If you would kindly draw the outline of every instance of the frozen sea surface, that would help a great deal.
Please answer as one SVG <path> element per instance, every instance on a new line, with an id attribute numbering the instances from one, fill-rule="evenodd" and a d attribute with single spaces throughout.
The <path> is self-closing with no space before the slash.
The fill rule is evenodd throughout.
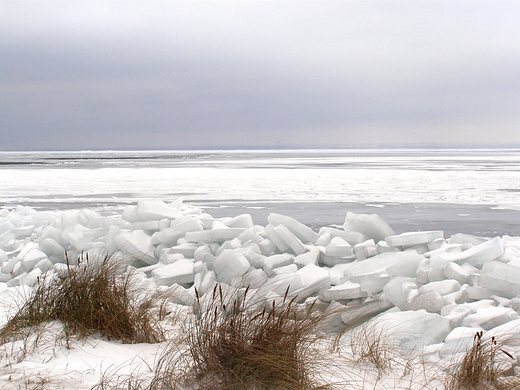
<path id="1" fill-rule="evenodd" d="M 104 214 L 120 212 L 123 207 L 144 198 L 158 198 L 169 202 L 183 196 L 185 202 L 204 207 L 214 216 L 231 216 L 245 212 L 251 214 L 257 223 L 265 223 L 266 216 L 273 211 L 291 216 L 313 227 L 343 223 L 346 212 L 377 213 L 399 232 L 432 229 L 444 230 L 448 234 L 459 232 L 492 236 L 505 234 L 520 235 L 520 149 L 466 150 L 376 149 L 371 150 L 269 150 L 247 151 L 107 151 L 57 152 L 0 152 L 0 206 L 9 208 L 20 204 L 47 210 L 89 207 Z"/>

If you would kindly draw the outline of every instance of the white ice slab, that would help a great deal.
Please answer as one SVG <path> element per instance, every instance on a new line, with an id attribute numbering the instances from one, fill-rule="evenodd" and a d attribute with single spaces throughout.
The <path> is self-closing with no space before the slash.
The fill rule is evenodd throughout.
<path id="1" fill-rule="evenodd" d="M 136 230 L 128 233 L 122 233 L 115 237 L 114 241 L 123 253 L 151 265 L 157 263 L 158 259 L 154 255 L 154 248 L 152 244 L 151 237 L 141 230 Z"/>
<path id="2" fill-rule="evenodd" d="M 387 268 L 414 258 L 418 255 L 412 252 L 387 252 L 356 263 L 345 271 L 345 276 L 351 278 L 349 279 L 355 282 L 360 282 L 362 279 L 373 278 L 383 275 L 387 275 Z"/>
<path id="3" fill-rule="evenodd" d="M 520 295 L 520 268 L 518 267 L 496 261 L 490 261 L 492 262 L 485 263 L 482 268 L 482 273 L 478 281 L 479 286 L 498 292 L 502 297 L 511 298 Z"/>
<path id="4" fill-rule="evenodd" d="M 227 226 L 233 228 L 241 228 L 248 229 L 253 228 L 254 224 L 252 218 L 250 214 L 242 214 L 232 218 L 222 223 Z"/>
<path id="5" fill-rule="evenodd" d="M 170 264 L 154 269 L 151 274 L 157 284 L 157 285 L 170 286 L 174 284 L 184 285 L 185 284 L 190 284 L 194 282 L 195 273 L 194 272 L 194 264 L 192 260 L 182 259 Z"/>
<path id="6" fill-rule="evenodd" d="M 336 237 L 340 237 L 346 241 L 352 246 L 362 242 L 367 241 L 365 237 L 362 233 L 351 231 L 347 231 L 334 228 L 330 227 L 321 227 L 319 233 L 320 238 L 323 235 L 328 234 L 331 238 Z M 316 245 L 322 245 L 324 244 L 319 244 L 316 241 Z"/>
<path id="7" fill-rule="evenodd" d="M 299 300 L 302 301 L 313 294 L 320 291 L 322 289 L 327 289 L 330 285 L 330 276 L 328 272 L 324 269 L 313 264 L 309 264 L 304 267 L 300 269 L 295 274 L 300 277 L 302 281 L 303 286 L 292 294 L 297 295 Z"/>
<path id="8" fill-rule="evenodd" d="M 398 347 L 405 348 L 419 354 L 423 347 L 442 342 L 451 330 L 448 320 L 436 314 L 428 313 L 423 310 L 418 311 L 409 311 L 381 314 L 373 323 L 380 328 L 384 335 L 385 341 L 390 341 Z"/>
<path id="9" fill-rule="evenodd" d="M 390 278 L 394 278 L 398 276 L 415 277 L 417 272 L 418 267 L 420 263 L 424 258 L 424 256 L 420 255 L 413 251 L 408 251 L 404 252 L 398 252 L 401 254 L 397 255 L 402 258 L 397 262 L 393 264 L 386 268 L 386 272 Z"/>
<path id="10" fill-rule="evenodd" d="M 366 297 L 367 293 L 361 291 L 361 287 L 359 283 L 355 283 L 350 281 L 348 281 L 340 285 L 331 287 L 325 290 L 321 290 L 319 293 L 319 298 L 321 301 L 328 302 L 342 300 L 346 300 L 359 298 Z"/>
<path id="11" fill-rule="evenodd" d="M 386 237 L 395 235 L 395 233 L 386 222 L 383 221 L 378 215 L 374 214 L 369 215 L 365 214 L 357 214 L 350 212 L 348 212 L 343 226 L 346 231 L 351 231 L 361 233 L 368 239 L 373 239 L 376 243 L 385 239 Z"/>
<path id="12" fill-rule="evenodd" d="M 458 254 L 449 254 L 442 256 L 449 261 L 454 261 L 460 264 L 467 263 L 473 266 L 479 266 L 485 263 L 496 259 L 504 253 L 504 246 L 500 237 L 496 237 L 492 239 L 479 244 L 464 251 Z"/>
<path id="13" fill-rule="evenodd" d="M 407 310 L 409 307 L 409 301 L 411 298 L 411 292 L 414 291 L 417 293 L 418 286 L 414 278 L 402 276 L 398 276 L 389 281 L 384 287 L 383 289 L 386 299 L 393 303 L 397 307 L 402 310 Z"/>
<path id="14" fill-rule="evenodd" d="M 441 295 L 447 295 L 459 291 L 461 287 L 460 283 L 455 280 L 445 280 L 439 281 L 429 283 L 420 287 L 418 293 L 423 294 L 429 291 L 437 291 Z"/>
<path id="15" fill-rule="evenodd" d="M 469 315 L 473 314 L 473 311 L 470 305 L 464 304 L 460 304 L 458 305 L 449 305 L 444 307 L 441 311 L 441 315 L 446 318 L 450 321 L 450 326 L 454 329 L 457 327 L 461 326 L 463 320 Z"/>
<path id="16" fill-rule="evenodd" d="M 443 238 L 444 234 L 443 231 L 423 231 L 421 232 L 408 232 L 397 235 L 390 236 L 385 239 L 388 245 L 395 247 L 399 246 L 408 247 L 421 244 L 427 244 L 437 239 Z"/>
<path id="17" fill-rule="evenodd" d="M 285 225 L 301 242 L 306 244 L 310 243 L 314 244 L 318 238 L 318 234 L 311 229 L 307 226 L 303 224 L 291 217 L 286 216 L 275 213 L 271 213 L 267 219 L 269 223 L 274 226 L 281 225 Z"/>
<path id="18" fill-rule="evenodd" d="M 447 335 L 445 340 L 442 346 L 439 351 L 440 358 L 453 358 L 454 355 L 458 353 L 463 353 L 467 351 L 472 347 L 474 342 L 475 334 L 481 331 L 481 328 L 465 327 L 462 326 L 455 328 Z"/>
<path id="19" fill-rule="evenodd" d="M 270 240 L 274 243 L 280 252 L 283 253 L 289 250 L 290 246 L 284 241 L 275 228 L 275 226 L 269 224 L 265 226 L 265 232 Z"/>
<path id="20" fill-rule="evenodd" d="M 490 306 L 476 311 L 476 313 L 467 316 L 462 322 L 462 326 L 473 327 L 479 327 L 485 330 L 489 330 L 503 324 L 518 318 L 518 313 L 511 309 L 512 308 Z"/>
<path id="21" fill-rule="evenodd" d="M 417 268 L 416 277 L 418 281 L 425 284 L 431 282 L 438 281 L 447 279 L 444 273 L 444 267 L 450 262 L 444 258 L 440 256 L 435 256 L 431 258 L 424 258 L 419 264 Z"/>
<path id="22" fill-rule="evenodd" d="M 318 249 L 314 248 L 315 249 L 311 249 L 307 252 L 299 255 L 294 258 L 294 264 L 301 268 L 309 264 L 313 264 L 317 265 L 320 254 L 320 252 Z"/>
<path id="23" fill-rule="evenodd" d="M 426 292 L 417 294 L 410 299 L 408 306 L 410 310 L 424 310 L 430 313 L 439 313 L 445 304 L 445 303 L 441 294 L 435 290 L 431 290 Z"/>
<path id="24" fill-rule="evenodd" d="M 461 285 L 469 283 L 470 277 L 475 275 L 480 274 L 480 271 L 476 268 L 466 263 L 461 266 L 456 263 L 452 262 L 447 262 L 443 267 L 443 272 L 446 277 L 450 279 L 458 281 Z"/>
<path id="25" fill-rule="evenodd" d="M 362 243 L 356 244 L 353 248 L 352 250 L 357 260 L 363 260 L 377 255 L 378 253 L 376 246 L 376 245 L 373 239 L 371 239 Z"/>
<path id="26" fill-rule="evenodd" d="M 279 254 L 270 256 L 265 258 L 263 264 L 263 269 L 265 273 L 269 276 L 273 275 L 276 268 L 282 267 L 293 263 L 294 259 L 294 255 L 287 253 Z"/>
<path id="27" fill-rule="evenodd" d="M 293 253 L 297 255 L 303 254 L 306 251 L 304 246 L 297 236 L 290 231 L 286 226 L 281 224 L 276 226 L 275 225 L 275 229 L 278 234 L 283 241 L 289 246 Z"/>
<path id="28" fill-rule="evenodd" d="M 185 236 L 186 241 L 195 243 L 199 242 L 210 243 L 219 243 L 236 238 L 246 229 L 240 228 L 227 228 L 198 231 L 191 231 L 186 233 Z"/>
<path id="29" fill-rule="evenodd" d="M 138 221 L 144 222 L 165 219 L 174 219 L 180 217 L 179 211 L 175 208 L 158 199 L 152 199 L 148 200 L 139 200 L 136 209 L 136 213 Z"/>
<path id="30" fill-rule="evenodd" d="M 216 274 L 218 281 L 231 285 L 243 277 L 250 268 L 250 264 L 243 254 L 234 250 L 224 250 L 213 262 L 213 268 Z"/>
<path id="31" fill-rule="evenodd" d="M 352 250 L 352 246 L 346 241 L 340 237 L 334 237 L 326 247 L 326 253 L 328 256 L 339 257 L 349 257 L 353 254 Z"/>
<path id="32" fill-rule="evenodd" d="M 36 264 L 43 260 L 48 260 L 48 258 L 46 254 L 41 251 L 37 249 L 31 249 L 25 255 L 21 261 L 22 267 L 23 268 L 25 272 L 31 272 Z"/>
<path id="33" fill-rule="evenodd" d="M 171 245 L 176 243 L 179 238 L 184 237 L 187 232 L 202 231 L 203 229 L 202 222 L 195 218 L 191 218 L 183 222 L 176 224 L 170 227 L 164 229 L 158 232 L 152 236 L 152 239 L 156 241 L 153 243 L 162 243 L 166 245 Z"/>

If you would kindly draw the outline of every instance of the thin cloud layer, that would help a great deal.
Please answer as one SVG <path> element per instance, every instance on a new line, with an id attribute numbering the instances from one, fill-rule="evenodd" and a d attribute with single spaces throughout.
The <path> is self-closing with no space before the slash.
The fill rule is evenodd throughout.
<path id="1" fill-rule="evenodd" d="M 520 4 L 506 1 L 379 1 L 151 1 L 147 2 L 117 1 L 9 1 L 0 4 L 0 150 L 154 148 L 313 147 L 335 147 L 397 145 L 505 145 L 520 144 Z"/>

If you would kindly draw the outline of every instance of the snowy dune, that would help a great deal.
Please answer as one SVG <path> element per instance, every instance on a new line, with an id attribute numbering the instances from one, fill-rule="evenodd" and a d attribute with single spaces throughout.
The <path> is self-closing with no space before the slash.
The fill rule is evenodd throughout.
<path id="1" fill-rule="evenodd" d="M 440 367 L 471 346 L 475 333 L 480 330 L 509 343 L 504 347 L 513 358 L 506 361 L 513 373 L 518 373 L 520 347 L 513 342 L 520 335 L 520 229 L 513 216 L 520 207 L 520 156 L 517 150 L 466 151 L 391 150 L 345 151 L 169 152 L 92 152 L 0 153 L 0 203 L 0 297 L 3 322 L 45 273 L 57 272 L 65 261 L 65 251 L 72 260 L 84 251 L 127 259 L 129 265 L 138 269 L 144 289 L 170 289 L 180 311 L 189 313 L 196 289 L 203 295 L 217 282 L 238 288 L 247 285 L 269 292 L 256 295 L 278 298 L 288 291 L 304 306 L 315 302 L 340 310 L 338 321 L 349 324 L 357 315 L 375 319 L 378 327 L 388 333 L 388 340 L 406 356 L 421 356 L 422 366 Z M 74 344 L 70 350 L 50 339 L 20 362 L 11 356 L 23 345 L 3 345 L 4 367 L 0 381 L 5 388 L 25 388 L 29 379 L 37 384 L 39 375 L 50 380 L 49 388 L 90 388 L 105 374 L 127 374 L 152 367 L 162 345 L 124 345 L 95 337 Z M 457 208 L 463 222 L 469 210 L 478 219 L 480 209 L 510 215 L 508 224 L 496 228 L 502 235 L 449 234 L 423 219 L 417 230 L 399 231 L 372 212 L 392 210 L 401 204 L 434 205 Z M 317 225 L 285 215 L 283 206 L 268 207 L 277 204 L 319 204 L 327 214 L 327 204 L 369 206 L 371 213 L 343 209 L 341 218 Z M 381 377 L 365 366 L 362 382 L 371 388 L 407 388 L 412 381 L 418 386 L 425 382 L 390 372 Z M 339 373 L 330 381 L 340 381 L 357 373 Z M 255 216 L 259 205 L 264 209 L 262 222 Z M 347 348 L 348 335 L 339 343 Z M 242 213 L 226 214 L 239 208 Z M 287 214 L 300 217 L 304 212 Z"/>

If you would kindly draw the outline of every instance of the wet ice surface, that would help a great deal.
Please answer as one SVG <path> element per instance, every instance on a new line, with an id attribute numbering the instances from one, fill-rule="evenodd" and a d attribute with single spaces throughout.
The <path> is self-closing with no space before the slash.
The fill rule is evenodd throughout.
<path id="1" fill-rule="evenodd" d="M 443 229 L 447 234 L 460 232 L 490 236 L 505 234 L 520 234 L 520 193 L 520 151 L 512 149 L 502 150 L 316 150 L 198 151 L 6 152 L 0 152 L 0 204 L 7 208 L 22 204 L 41 210 L 91 208 L 105 215 L 121 212 L 124 207 L 146 197 L 171 201 L 183 196 L 185 201 L 207 209 L 217 216 L 237 215 L 243 212 L 251 213 L 256 223 L 263 223 L 270 211 L 290 215 L 310 226 L 319 227 L 331 224 L 342 224 L 347 211 L 379 214 L 400 232 L 425 229 Z"/>

